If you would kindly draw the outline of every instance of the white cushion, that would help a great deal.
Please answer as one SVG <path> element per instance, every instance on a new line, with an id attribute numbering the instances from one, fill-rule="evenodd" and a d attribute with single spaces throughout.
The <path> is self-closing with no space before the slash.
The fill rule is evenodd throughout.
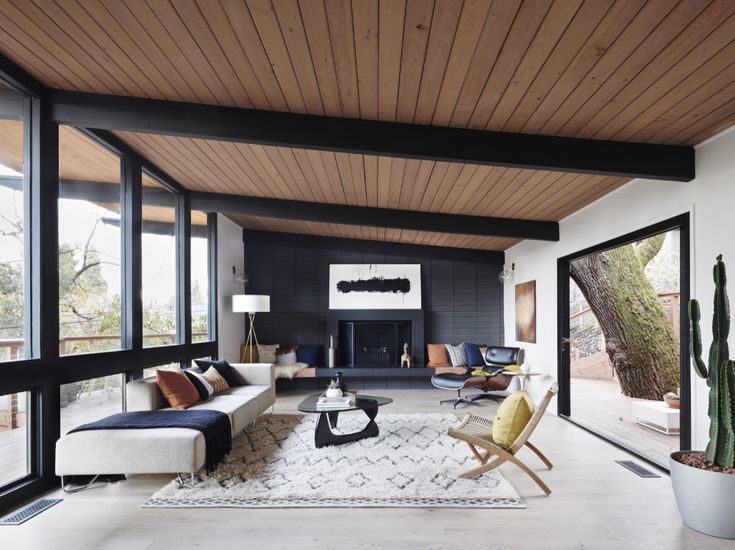
<path id="1" fill-rule="evenodd" d="M 181 428 L 156 428 L 150 429 L 95 430 L 78 432 L 66 435 L 56 442 L 56 475 L 122 474 L 196 472 L 205 465 L 205 442 L 203 434 L 197 430 Z"/>

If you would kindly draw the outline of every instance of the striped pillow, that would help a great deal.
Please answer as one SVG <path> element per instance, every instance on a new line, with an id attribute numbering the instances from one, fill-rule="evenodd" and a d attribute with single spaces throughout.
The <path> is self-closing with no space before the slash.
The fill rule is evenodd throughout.
<path id="1" fill-rule="evenodd" d="M 202 376 L 213 388 L 215 393 L 226 391 L 230 388 L 226 380 L 222 377 L 214 366 L 211 366 Z"/>
<path id="2" fill-rule="evenodd" d="M 448 344 L 446 344 L 447 351 L 449 355 L 451 363 L 453 367 L 461 367 L 467 365 L 467 360 L 463 345 L 455 346 Z"/>

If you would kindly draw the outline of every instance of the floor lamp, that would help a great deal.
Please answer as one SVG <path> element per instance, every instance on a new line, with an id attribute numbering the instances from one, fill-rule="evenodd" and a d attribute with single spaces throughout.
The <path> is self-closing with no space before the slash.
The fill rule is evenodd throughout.
<path id="1" fill-rule="evenodd" d="M 241 362 L 245 364 L 245 353 L 244 349 L 249 349 L 250 357 L 250 363 L 252 363 L 252 350 L 253 342 L 258 346 L 258 342 L 254 327 L 254 321 L 256 313 L 261 312 L 270 312 L 270 296 L 266 295 L 233 295 L 232 300 L 232 311 L 238 313 L 247 313 L 249 318 L 249 327 L 248 334 L 245 345 L 246 346 L 241 353 Z"/>

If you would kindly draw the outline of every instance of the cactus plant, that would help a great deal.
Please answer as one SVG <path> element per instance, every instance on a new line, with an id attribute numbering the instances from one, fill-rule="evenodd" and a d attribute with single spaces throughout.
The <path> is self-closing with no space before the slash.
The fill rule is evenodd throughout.
<path id="1" fill-rule="evenodd" d="M 735 468 L 735 362 L 729 358 L 728 339 L 730 321 L 729 302 L 726 290 L 726 272 L 724 263 L 720 254 L 713 269 L 715 286 L 713 328 L 713 338 L 709 353 L 707 366 L 702 359 L 702 340 L 699 322 L 701 317 L 699 304 L 696 299 L 689 300 L 688 309 L 691 330 L 690 353 L 694 361 L 693 367 L 697 375 L 705 379 L 710 389 L 708 414 L 710 419 L 709 441 L 705 453 L 705 459 L 709 464 L 723 468 Z"/>

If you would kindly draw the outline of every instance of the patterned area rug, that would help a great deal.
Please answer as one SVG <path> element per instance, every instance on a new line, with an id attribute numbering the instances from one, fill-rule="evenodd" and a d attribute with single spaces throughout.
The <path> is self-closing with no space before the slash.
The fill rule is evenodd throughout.
<path id="1" fill-rule="evenodd" d="M 526 508 L 525 504 L 511 485 L 499 472 L 490 472 L 474 480 L 458 479 L 459 474 L 476 464 L 465 444 L 446 435 L 447 428 L 457 422 L 456 416 L 440 414 L 379 414 L 376 420 L 380 428 L 380 436 L 344 445 L 315 449 L 314 444 L 314 426 L 317 416 L 269 415 L 259 418 L 255 426 L 233 440 L 233 450 L 213 474 L 197 478 L 194 487 L 186 488 L 172 482 L 153 495 L 143 507 L 233 507 L 256 508 L 307 507 L 457 507 L 480 508 Z M 339 416 L 339 429 L 347 433 L 360 430 L 368 421 L 360 411 Z"/>

